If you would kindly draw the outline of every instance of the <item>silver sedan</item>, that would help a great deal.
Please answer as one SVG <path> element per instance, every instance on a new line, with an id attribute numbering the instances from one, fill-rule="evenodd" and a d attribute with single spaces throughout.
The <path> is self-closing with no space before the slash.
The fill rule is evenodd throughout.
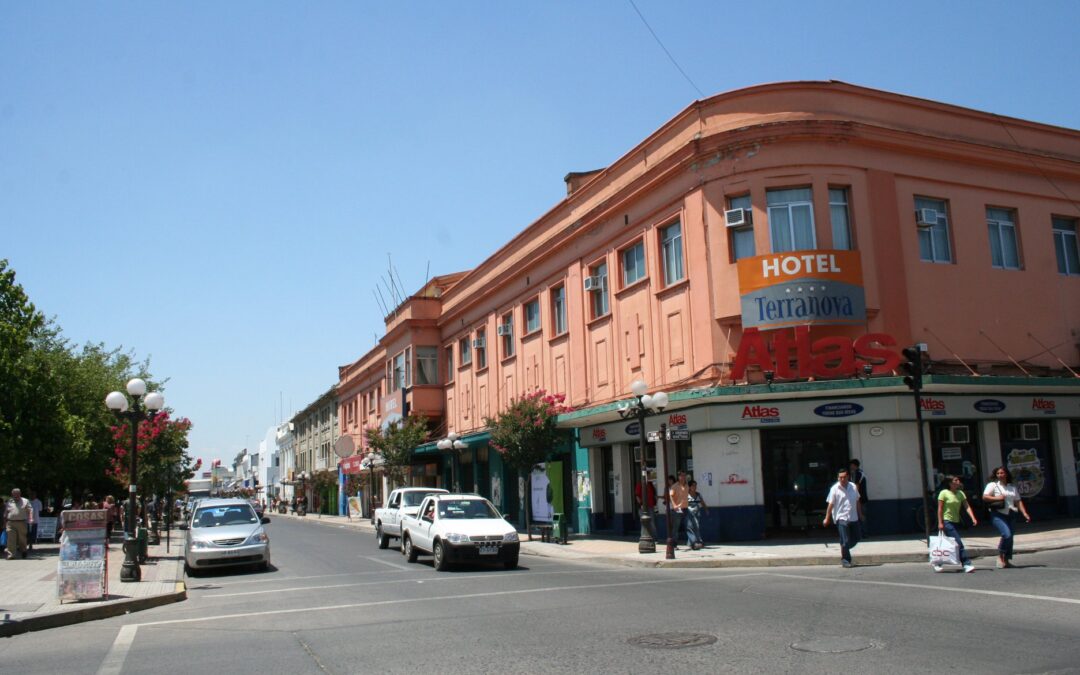
<path id="1" fill-rule="evenodd" d="M 213 568 L 246 565 L 253 565 L 262 570 L 268 569 L 270 564 L 270 546 L 269 537 L 263 525 L 270 522 L 269 517 L 260 517 L 246 500 L 238 499 L 201 500 L 192 515 L 185 550 L 185 573 L 193 576 L 201 571 Z"/>

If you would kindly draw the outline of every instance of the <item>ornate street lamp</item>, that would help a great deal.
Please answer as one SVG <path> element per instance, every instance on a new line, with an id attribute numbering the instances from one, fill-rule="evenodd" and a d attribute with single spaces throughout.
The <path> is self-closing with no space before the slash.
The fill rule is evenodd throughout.
<path id="1" fill-rule="evenodd" d="M 437 442 L 437 448 L 441 450 L 452 450 L 454 451 L 451 457 L 452 485 L 452 491 L 456 493 L 460 493 L 460 486 L 458 481 L 457 468 L 457 463 L 458 453 L 468 447 L 468 444 L 460 440 L 457 432 L 450 432 L 447 437 Z"/>
<path id="2" fill-rule="evenodd" d="M 129 421 L 131 436 L 129 474 L 130 483 L 124 546 L 125 559 L 122 565 L 120 577 L 122 582 L 137 582 L 141 580 L 141 570 L 138 564 L 138 546 L 136 532 L 136 515 L 135 506 L 137 495 L 137 440 L 139 424 L 144 420 L 153 420 L 156 415 L 164 406 L 164 396 L 157 392 L 146 393 L 147 386 L 144 380 L 135 377 L 127 383 L 126 388 L 131 398 L 130 407 L 128 397 L 116 390 L 108 394 L 105 400 L 107 407 L 112 410 L 117 417 Z"/>
<path id="3" fill-rule="evenodd" d="M 618 408 L 619 415 L 624 419 L 636 419 L 638 424 L 639 448 L 641 467 L 640 489 L 641 493 L 641 506 L 640 510 L 641 530 L 639 541 L 639 553 L 654 553 L 656 549 L 651 512 L 648 503 L 647 487 L 648 483 L 648 470 L 646 458 L 646 445 L 645 418 L 660 413 L 668 405 L 668 395 L 662 391 L 651 395 L 647 393 L 647 384 L 641 380 L 635 380 L 631 385 L 635 400 L 622 402 Z M 669 519 L 669 539 L 670 537 L 670 517 Z"/>
<path id="4" fill-rule="evenodd" d="M 376 452 L 371 452 L 361 460 L 361 469 L 366 469 L 369 473 L 369 514 L 371 523 L 374 524 L 375 520 L 375 466 L 383 461 L 382 456 Z"/>

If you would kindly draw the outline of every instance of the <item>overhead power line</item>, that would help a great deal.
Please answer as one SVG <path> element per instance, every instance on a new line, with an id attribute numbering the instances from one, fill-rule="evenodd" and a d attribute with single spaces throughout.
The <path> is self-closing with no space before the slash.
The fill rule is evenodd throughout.
<path id="1" fill-rule="evenodd" d="M 697 92 L 702 99 L 706 97 L 702 91 L 687 74 L 679 64 L 657 35 L 636 5 L 633 0 L 627 0 L 637 14 L 657 43 L 667 56 L 670 61 L 686 80 Z"/>

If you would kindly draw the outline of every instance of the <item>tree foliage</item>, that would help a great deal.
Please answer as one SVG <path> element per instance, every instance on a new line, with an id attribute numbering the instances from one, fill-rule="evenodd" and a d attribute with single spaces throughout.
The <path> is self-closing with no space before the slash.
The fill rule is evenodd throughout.
<path id="1" fill-rule="evenodd" d="M 512 400 L 506 409 L 493 418 L 485 418 L 484 422 L 491 435 L 489 444 L 497 450 L 507 464 L 518 470 L 519 475 L 528 475 L 530 485 L 526 495 L 531 494 L 531 468 L 537 464 L 544 462 L 560 440 L 561 433 L 555 426 L 557 415 L 568 410 L 564 405 L 565 396 L 561 394 L 549 394 L 542 389 Z M 525 498 L 526 527 L 531 530 L 530 498 Z"/>
<path id="2" fill-rule="evenodd" d="M 429 435 L 428 420 L 423 415 L 411 415 L 388 424 L 385 429 L 366 429 L 365 433 L 369 447 L 383 458 L 383 466 L 393 487 L 404 484 L 411 463 L 413 450 L 427 441 Z"/>
<path id="3" fill-rule="evenodd" d="M 113 470 L 115 416 L 103 405 L 106 393 L 123 389 L 128 379 L 142 377 L 151 389 L 163 390 L 163 382 L 156 382 L 150 374 L 149 360 L 137 361 L 131 353 L 91 343 L 78 348 L 70 344 L 54 320 L 46 319 L 29 300 L 5 260 L 0 260 L 0 492 L 6 493 L 13 487 L 35 490 L 44 499 L 50 496 L 58 499 L 67 494 L 79 499 L 92 494 L 98 499 L 117 489 Z M 186 448 L 186 430 L 182 444 Z"/>

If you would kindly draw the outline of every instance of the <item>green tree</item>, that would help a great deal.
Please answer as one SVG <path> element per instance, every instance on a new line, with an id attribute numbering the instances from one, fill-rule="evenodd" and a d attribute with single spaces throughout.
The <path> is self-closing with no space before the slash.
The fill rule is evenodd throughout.
<path id="1" fill-rule="evenodd" d="M 424 443 L 428 439 L 429 433 L 428 420 L 423 415 L 410 415 L 404 418 L 390 423 L 383 429 L 366 429 L 365 433 L 369 447 L 382 457 L 384 470 L 388 473 L 392 488 L 404 484 L 412 459 L 413 450 Z"/>
<path id="2" fill-rule="evenodd" d="M 22 481 L 26 475 L 20 470 L 22 462 L 23 419 L 27 412 L 27 406 L 34 404 L 33 390 L 27 376 L 34 337 L 46 324 L 45 318 L 30 301 L 23 289 L 16 281 L 16 275 L 6 259 L 0 259 L 0 469 L 4 483 L 0 488 L 6 493 L 12 481 Z"/>
<path id="3" fill-rule="evenodd" d="M 529 475 L 525 501 L 526 527 L 531 536 L 531 515 L 530 504 L 532 467 L 545 461 L 561 439 L 562 434 L 554 425 L 559 414 L 568 410 L 563 404 L 565 397 L 561 394 L 550 395 L 542 389 L 512 400 L 508 408 L 493 418 L 485 418 L 484 422 L 491 434 L 490 444 L 501 454 L 505 463 L 517 470 L 520 475 Z"/>

